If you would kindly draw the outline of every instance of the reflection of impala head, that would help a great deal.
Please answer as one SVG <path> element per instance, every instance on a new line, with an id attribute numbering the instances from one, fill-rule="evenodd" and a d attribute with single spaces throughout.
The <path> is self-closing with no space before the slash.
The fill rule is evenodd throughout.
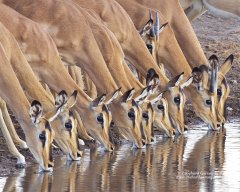
<path id="1" fill-rule="evenodd" d="M 43 110 L 42 106 L 39 101 L 34 100 L 31 105 L 29 113 L 33 124 L 34 124 L 36 128 L 37 135 L 36 137 L 38 138 L 36 143 L 34 143 L 34 149 L 31 147 L 29 147 L 32 153 L 39 163 L 40 165 L 39 170 L 42 171 L 49 171 L 52 169 L 53 165 L 53 161 L 51 147 L 52 142 L 54 138 L 54 132 L 51 128 L 50 122 L 54 120 L 56 118 L 60 111 L 59 110 L 55 110 L 47 112 L 44 116 L 43 114 Z"/>
<path id="2" fill-rule="evenodd" d="M 218 119 L 223 126 L 225 124 L 227 119 L 226 106 L 226 101 L 230 93 L 230 88 L 228 84 L 225 76 L 227 73 L 231 68 L 233 63 L 233 59 L 234 59 L 233 55 L 230 55 L 225 61 L 219 70 L 218 75 L 218 79 L 217 98 L 217 113 Z"/>
<path id="3" fill-rule="evenodd" d="M 218 63 L 217 59 L 215 55 L 214 55 L 209 58 L 209 60 L 211 69 L 206 66 L 207 65 L 202 65 L 198 67 L 193 68 L 192 72 L 193 78 L 193 85 L 196 87 L 193 89 L 191 89 L 190 96 L 194 102 L 192 102 L 193 107 L 196 113 L 204 122 L 208 124 L 209 128 L 216 130 L 219 122 L 217 118 L 217 101 L 216 103 L 217 97 L 218 73 Z"/>
<path id="4" fill-rule="evenodd" d="M 168 106 L 167 104 L 167 109 L 164 108 L 164 110 L 168 110 L 168 111 L 172 125 L 173 126 L 169 126 L 167 115 L 165 118 L 166 120 L 165 124 L 169 127 L 174 127 L 178 133 L 182 134 L 184 131 L 185 124 L 184 123 L 184 109 L 186 98 L 185 99 L 185 94 L 183 92 L 185 87 L 189 86 L 191 83 L 193 78 L 191 76 L 187 81 L 183 82 L 182 83 L 183 73 L 181 73 L 181 74 L 172 79 L 166 86 L 163 92 L 163 97 L 167 100 Z M 148 70 L 147 78 L 147 82 L 150 83 L 155 79 L 159 77 L 155 74 L 153 69 Z M 166 135 L 170 136 L 172 134 L 170 133 Z M 159 115 L 155 114 L 157 116 L 162 116 L 159 113 Z M 156 110 L 159 112 L 162 110 Z"/>
<path id="5" fill-rule="evenodd" d="M 132 99 L 135 91 L 136 90 L 132 89 L 123 94 L 122 96 L 111 103 L 110 108 L 111 111 L 113 115 L 112 115 L 114 123 L 115 123 L 115 127 L 117 127 L 119 132 L 122 137 L 132 142 L 138 148 L 142 148 L 145 144 L 142 140 L 141 127 L 142 115 L 142 111 L 138 104 L 136 103 L 134 99 Z"/>
<path id="6" fill-rule="evenodd" d="M 77 91 L 74 91 L 72 95 L 68 98 L 68 97 L 67 93 L 63 90 L 57 96 L 55 101 L 55 105 L 60 111 L 59 116 L 61 121 L 64 126 L 64 128 L 61 133 L 61 138 L 58 139 L 58 143 L 65 154 L 68 154 L 68 158 L 74 160 L 79 160 L 81 156 L 81 155 L 78 143 L 77 130 L 77 122 L 71 110 L 71 108 L 75 105 L 77 97 Z"/>
<path id="7" fill-rule="evenodd" d="M 160 26 L 158 12 L 156 12 L 156 20 L 155 25 L 152 18 L 152 14 L 150 10 L 150 18 L 149 20 L 140 32 L 140 34 L 146 45 L 148 49 L 152 55 L 155 61 L 159 64 L 160 62 L 159 63 L 158 52 L 161 50 L 159 49 L 160 45 L 159 36 L 160 34 L 164 29 L 167 25 L 169 23 L 166 23 Z"/>

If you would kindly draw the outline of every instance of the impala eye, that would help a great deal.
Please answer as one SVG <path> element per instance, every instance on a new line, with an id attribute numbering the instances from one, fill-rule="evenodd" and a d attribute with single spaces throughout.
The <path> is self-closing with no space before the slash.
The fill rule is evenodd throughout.
<path id="1" fill-rule="evenodd" d="M 152 54 L 153 48 L 154 47 L 150 44 L 146 44 L 147 47 L 150 53 Z"/>
<path id="2" fill-rule="evenodd" d="M 128 111 L 128 116 L 130 119 L 134 119 L 135 117 L 135 115 L 134 111 L 130 111 L 129 113 Z"/>
<path id="3" fill-rule="evenodd" d="M 71 119 L 70 121 L 69 121 L 65 123 L 65 127 L 67 130 L 71 130 L 73 126 L 72 125 Z"/>
<path id="4" fill-rule="evenodd" d="M 154 47 L 150 44 L 146 44 L 146 45 L 148 49 L 152 49 Z"/>
<path id="5" fill-rule="evenodd" d="M 212 104 L 212 101 L 210 100 L 206 100 L 206 104 L 209 106 L 213 105 Z"/>
<path id="6" fill-rule="evenodd" d="M 162 105 L 158 105 L 157 108 L 162 111 L 164 111 L 164 106 Z"/>
<path id="7" fill-rule="evenodd" d="M 222 90 L 221 89 L 217 89 L 217 94 L 218 96 L 222 96 Z"/>
<path id="8" fill-rule="evenodd" d="M 103 123 L 104 120 L 102 115 L 98 115 L 100 116 L 97 116 L 97 120 L 99 123 Z"/>
<path id="9" fill-rule="evenodd" d="M 143 112 L 142 117 L 147 120 L 149 117 L 148 112 Z"/>
<path id="10" fill-rule="evenodd" d="M 174 98 L 174 101 L 176 104 L 180 104 L 180 97 L 179 96 Z"/>
<path id="11" fill-rule="evenodd" d="M 40 135 L 39 133 L 39 139 L 42 141 L 46 141 L 46 134 L 44 130 Z"/>

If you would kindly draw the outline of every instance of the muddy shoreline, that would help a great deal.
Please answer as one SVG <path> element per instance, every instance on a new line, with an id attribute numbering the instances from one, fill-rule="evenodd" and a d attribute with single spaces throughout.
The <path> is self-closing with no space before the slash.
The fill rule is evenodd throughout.
<path id="1" fill-rule="evenodd" d="M 204 50 L 204 51 L 208 58 L 210 55 L 215 54 L 220 58 L 220 65 L 228 55 L 233 54 L 235 58 L 233 68 L 227 75 L 228 81 L 231 87 L 230 97 L 228 101 L 228 114 L 231 119 L 238 119 L 240 114 L 240 89 L 238 85 L 239 80 L 240 68 L 240 20 L 234 18 L 228 19 L 218 18 L 209 13 L 207 13 L 202 16 L 193 22 L 193 26 L 196 33 Z M 12 157 L 7 148 L 6 143 L 1 132 L 0 133 L 0 177 L 15 173 L 19 170 L 15 168 L 16 159 Z M 197 118 L 194 114 L 191 109 L 191 105 L 187 103 L 186 112 L 186 123 L 191 124 L 197 124 L 202 121 Z M 33 165 L 35 163 L 34 159 L 29 150 L 20 149 L 20 152 L 26 157 L 27 166 Z M 62 155 L 61 149 L 53 149 L 53 155 L 54 157 Z M 17 127 L 17 131 L 20 137 L 24 139 L 24 135 L 20 127 Z"/>

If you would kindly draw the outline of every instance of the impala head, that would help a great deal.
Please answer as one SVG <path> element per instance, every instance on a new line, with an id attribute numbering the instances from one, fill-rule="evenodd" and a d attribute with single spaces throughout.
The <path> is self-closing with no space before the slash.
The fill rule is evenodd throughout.
<path id="1" fill-rule="evenodd" d="M 160 25 L 159 20 L 158 12 L 156 12 L 156 20 L 155 25 L 152 18 L 152 13 L 153 12 L 149 11 L 150 12 L 150 16 L 149 20 L 143 28 L 140 33 L 140 34 L 146 45 L 149 51 L 153 56 L 156 61 L 158 61 L 158 53 L 160 40 L 159 42 L 159 36 L 164 29 L 168 24 L 169 23 L 166 23 L 162 25 Z"/>
<path id="2" fill-rule="evenodd" d="M 53 162 L 51 146 L 54 138 L 55 134 L 51 127 L 50 122 L 54 120 L 56 118 L 60 111 L 56 110 L 48 112 L 44 115 L 43 114 L 43 110 L 42 106 L 39 101 L 34 100 L 31 105 L 29 112 L 30 118 L 36 129 L 35 131 L 36 135 L 35 135 L 37 142 L 34 143 L 34 148 L 29 146 L 30 149 L 35 158 L 39 163 L 39 170 L 42 171 L 51 171 L 53 166 Z"/>
<path id="3" fill-rule="evenodd" d="M 217 116 L 217 96 L 218 74 L 218 64 L 217 59 L 215 55 L 214 55 L 209 58 L 211 69 L 209 68 L 205 65 L 201 65 L 200 67 L 196 67 L 192 69 L 193 81 L 194 89 L 191 90 L 190 95 L 193 99 L 193 100 L 192 104 L 197 115 L 206 123 L 207 123 L 210 129 L 216 130 L 219 124 L 219 122 Z"/>
<path id="4" fill-rule="evenodd" d="M 81 119 L 86 122 L 84 122 L 84 125 L 87 126 L 87 130 L 94 139 L 100 142 L 107 151 L 112 151 L 114 148 L 113 144 L 110 141 L 109 135 L 110 125 L 112 121 L 112 115 L 108 108 L 104 103 L 106 99 L 106 95 L 104 94 L 92 101 L 88 107 L 84 109 L 84 113 L 81 114 Z M 119 92 L 115 93 L 118 94 L 118 93 Z M 116 95 L 112 96 L 115 97 L 115 96 Z"/>
<path id="5" fill-rule="evenodd" d="M 153 124 L 159 131 L 164 131 L 164 132 L 168 137 L 172 137 L 175 132 L 175 130 L 171 123 L 171 122 L 168 110 L 168 103 L 166 99 L 161 96 L 163 95 L 161 92 L 160 94 L 156 94 L 152 95 L 149 99 L 153 107 L 154 112 L 155 116 Z"/>
<path id="6" fill-rule="evenodd" d="M 185 128 L 184 119 L 184 107 L 186 99 L 185 95 L 183 92 L 185 87 L 189 86 L 191 83 L 193 78 L 191 77 L 186 81 L 182 81 L 184 73 L 181 73 L 181 74 L 172 79 L 166 86 L 164 91 L 163 92 L 163 96 L 168 102 L 168 111 L 172 125 L 176 130 L 180 134 L 184 132 L 184 126 Z M 153 69 L 150 69 L 147 74 L 147 82 L 151 83 L 155 78 L 159 77 L 155 74 Z M 165 123 L 168 124 L 168 122 Z"/>
<path id="7" fill-rule="evenodd" d="M 81 156 L 81 153 L 79 147 L 77 132 L 77 121 L 74 117 L 73 112 L 72 114 L 71 108 L 75 105 L 77 97 L 77 91 L 74 91 L 70 97 L 68 97 L 67 93 L 63 90 L 56 96 L 55 103 L 56 108 L 60 110 L 59 117 L 63 126 L 61 132 L 61 138 L 58 139 L 58 143 L 65 154 L 67 154 L 69 159 L 74 160 L 79 160 Z"/>
<path id="8" fill-rule="evenodd" d="M 230 88 L 225 77 L 228 72 L 232 67 L 234 57 L 232 56 L 234 55 L 230 55 L 225 61 L 219 70 L 218 76 L 218 80 L 217 97 L 217 112 L 218 120 L 221 120 L 221 124 L 223 125 L 225 124 L 227 120 L 226 105 L 226 101 L 230 93 Z"/>
<path id="9" fill-rule="evenodd" d="M 154 140 L 153 128 L 154 112 L 151 102 L 150 103 L 147 99 L 151 92 L 152 92 L 152 87 L 154 86 L 149 86 L 141 90 L 141 91 L 134 99 L 140 106 L 142 110 L 142 122 L 141 126 L 142 136 L 143 139 L 146 144 L 151 144 Z"/>
<path id="10" fill-rule="evenodd" d="M 133 142 L 136 147 L 138 148 L 142 148 L 145 144 L 142 140 L 141 126 L 142 116 L 142 110 L 133 98 L 134 93 L 134 89 L 131 89 L 123 94 L 123 95 L 111 103 L 110 107 L 112 114 L 113 120 L 115 124 L 115 127 L 117 127 L 121 136 Z"/>
<path id="11" fill-rule="evenodd" d="M 184 131 L 185 124 L 184 123 L 184 108 L 186 100 L 186 98 L 184 92 L 183 92 L 186 87 L 190 85 L 193 79 L 191 76 L 188 80 L 187 80 L 184 82 L 182 82 L 183 74 L 182 72 L 181 74 L 172 79 L 167 85 L 165 90 L 163 93 L 163 97 L 167 99 L 168 103 L 168 109 L 171 121 L 177 132 L 178 133 L 182 134 Z"/>

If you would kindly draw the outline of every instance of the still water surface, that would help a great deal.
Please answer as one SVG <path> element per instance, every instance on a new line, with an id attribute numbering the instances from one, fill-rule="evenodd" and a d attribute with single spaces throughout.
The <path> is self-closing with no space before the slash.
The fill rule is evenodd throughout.
<path id="1" fill-rule="evenodd" d="M 227 124 L 226 129 L 216 132 L 208 132 L 206 128 L 202 127 L 195 127 L 187 132 L 186 134 L 173 139 L 169 139 L 158 137 L 156 143 L 143 149 L 137 150 L 131 149 L 131 145 L 124 145 L 119 148 L 113 153 L 106 153 L 100 150 L 85 150 L 84 156 L 80 162 L 66 162 L 66 159 L 62 157 L 55 160 L 55 165 L 53 173 L 48 173 L 36 174 L 37 167 L 29 167 L 12 176 L 0 178 L 0 191 L 12 192 L 16 191 L 37 192 L 52 192 L 75 191 L 79 192 L 84 191 L 102 191 L 106 192 L 123 191 L 134 191 L 138 192 L 143 191 L 221 191 L 240 191 L 240 123 L 236 123 Z"/>

